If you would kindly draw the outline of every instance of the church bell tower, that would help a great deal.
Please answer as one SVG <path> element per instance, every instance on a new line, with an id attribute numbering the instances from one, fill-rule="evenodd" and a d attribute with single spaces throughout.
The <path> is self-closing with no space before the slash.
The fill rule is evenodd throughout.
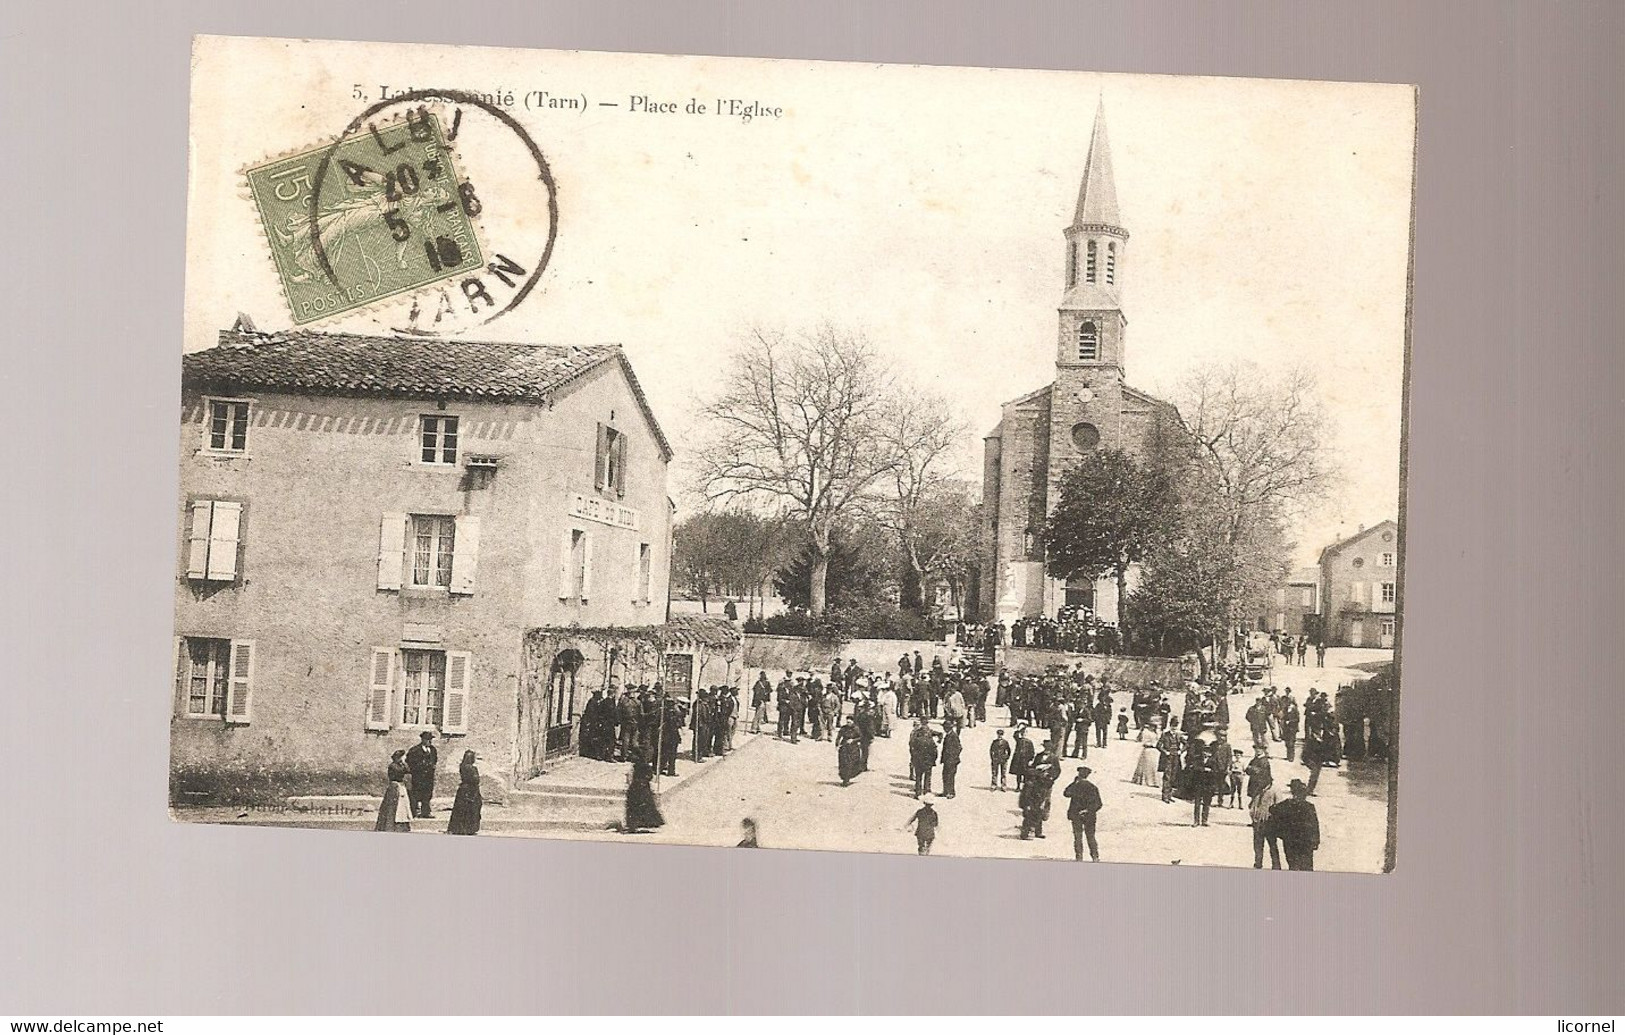
<path id="1" fill-rule="evenodd" d="M 1121 441 L 1122 387 L 1124 382 L 1126 321 L 1120 299 L 1128 232 L 1120 223 L 1103 102 L 1097 106 L 1073 220 L 1063 231 L 1065 288 L 1058 311 L 1056 374 L 1051 405 L 1051 489 L 1057 488 L 1061 476 L 1078 458 L 1096 448 L 1118 447 Z M 1052 490 L 1051 505 L 1059 497 Z"/>

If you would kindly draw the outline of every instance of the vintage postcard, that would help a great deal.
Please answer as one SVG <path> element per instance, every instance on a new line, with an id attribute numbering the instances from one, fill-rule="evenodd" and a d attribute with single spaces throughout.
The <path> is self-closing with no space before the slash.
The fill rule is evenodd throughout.
<path id="1" fill-rule="evenodd" d="M 1363 872 L 1393 868 L 1404 556 L 1403 439 L 1416 92 L 1403 86 L 200 37 L 192 58 L 187 286 L 181 379 L 169 798 L 176 821 L 361 831 Z"/>

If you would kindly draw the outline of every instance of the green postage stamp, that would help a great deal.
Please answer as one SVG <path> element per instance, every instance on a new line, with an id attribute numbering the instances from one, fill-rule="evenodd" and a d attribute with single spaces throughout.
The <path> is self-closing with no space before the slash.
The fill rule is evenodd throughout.
<path id="1" fill-rule="evenodd" d="M 437 116 L 420 110 L 383 127 L 371 126 L 326 145 L 248 168 L 247 178 L 295 324 L 304 324 L 362 308 L 481 268 L 483 259 L 473 223 L 481 204 L 470 183 L 460 179 Z"/>

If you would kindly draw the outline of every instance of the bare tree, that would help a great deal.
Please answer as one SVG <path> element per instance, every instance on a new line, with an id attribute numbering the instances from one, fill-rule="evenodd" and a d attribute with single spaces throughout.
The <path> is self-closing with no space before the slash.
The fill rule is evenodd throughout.
<path id="1" fill-rule="evenodd" d="M 812 555 L 811 614 L 823 614 L 831 534 L 838 520 L 853 511 L 876 482 L 893 471 L 898 459 L 883 443 L 893 384 L 891 373 L 861 336 L 826 325 L 813 332 L 792 336 L 755 328 L 728 361 L 722 394 L 702 411 L 710 433 L 699 454 L 698 481 L 708 503 L 755 502 L 804 524 Z"/>
<path id="2" fill-rule="evenodd" d="M 942 397 L 929 393 L 910 393 L 892 398 L 880 430 L 881 445 L 896 461 L 877 486 L 871 504 L 876 519 L 895 536 L 905 568 L 904 586 L 913 590 L 903 595 L 902 606 L 921 610 L 920 590 L 925 576 L 939 568 L 938 551 L 949 547 L 949 534 L 956 531 L 955 518 L 969 505 L 968 494 L 955 481 L 950 457 L 967 430 Z"/>
<path id="3" fill-rule="evenodd" d="M 1316 510 L 1338 481 L 1338 469 L 1327 443 L 1327 422 L 1312 375 L 1300 367 L 1270 374 L 1245 361 L 1197 370 L 1185 382 L 1175 400 L 1189 438 L 1192 462 L 1183 466 L 1179 490 L 1184 509 L 1182 545 L 1190 572 L 1205 572 L 1203 593 L 1216 595 L 1209 605 L 1221 608 L 1225 622 L 1233 628 L 1242 613 L 1255 606 L 1283 576 L 1291 544 L 1286 529 L 1291 520 Z M 1163 556 L 1161 563 L 1166 570 L 1173 558 Z"/>
<path id="4" fill-rule="evenodd" d="M 1264 515 L 1285 518 L 1313 509 L 1334 478 L 1334 468 L 1326 441 L 1326 421 L 1312 375 L 1303 368 L 1290 368 L 1280 374 L 1268 374 L 1246 361 L 1199 369 L 1185 381 L 1175 401 L 1195 449 L 1199 468 L 1213 479 L 1215 491 L 1226 507 L 1233 542 L 1242 536 L 1250 519 Z"/>

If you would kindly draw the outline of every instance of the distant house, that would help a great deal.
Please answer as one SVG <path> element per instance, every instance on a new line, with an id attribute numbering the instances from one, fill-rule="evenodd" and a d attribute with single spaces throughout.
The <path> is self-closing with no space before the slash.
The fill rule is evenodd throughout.
<path id="1" fill-rule="evenodd" d="M 171 793 L 179 800 L 280 790 L 377 789 L 388 755 L 430 729 L 442 735 L 443 767 L 471 748 L 489 772 L 525 776 L 550 756 L 575 750 L 575 723 L 591 689 L 681 673 L 691 683 L 709 631 L 665 624 L 672 521 L 666 474 L 672 452 L 621 349 L 615 345 L 576 347 L 236 329 L 221 333 L 217 346 L 183 357 Z M 619 650 L 615 630 L 630 630 L 639 650 Z M 557 647 L 546 659 L 534 654 L 544 641 Z"/>
<path id="2" fill-rule="evenodd" d="M 1260 621 L 1260 631 L 1275 631 L 1294 636 L 1308 635 L 1313 641 L 1319 637 L 1320 589 L 1320 569 L 1313 567 L 1294 570 L 1276 590 L 1273 598 L 1274 612 Z"/>
<path id="3" fill-rule="evenodd" d="M 1386 520 L 1325 547 L 1320 554 L 1321 619 L 1327 645 L 1393 648 L 1396 640 L 1400 615 L 1398 608 L 1399 527 L 1394 520 Z"/>

